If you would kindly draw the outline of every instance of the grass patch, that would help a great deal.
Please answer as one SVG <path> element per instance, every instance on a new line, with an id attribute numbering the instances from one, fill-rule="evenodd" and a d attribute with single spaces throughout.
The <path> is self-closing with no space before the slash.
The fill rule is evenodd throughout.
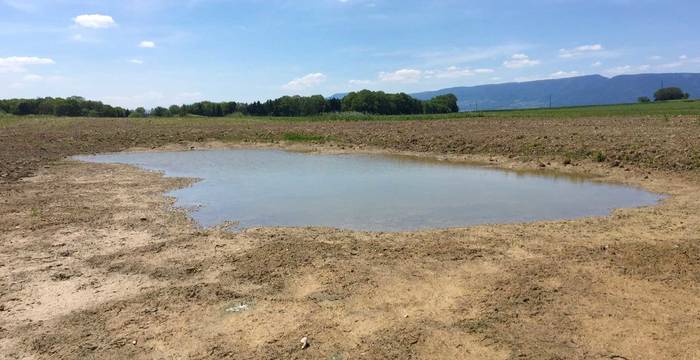
<path id="1" fill-rule="evenodd" d="M 330 136 L 325 136 L 312 134 L 294 133 L 284 133 L 282 137 L 284 141 L 297 142 L 325 142 L 331 140 Z"/>
<path id="2" fill-rule="evenodd" d="M 594 153 L 594 160 L 597 162 L 601 163 L 606 161 L 607 157 L 605 154 L 605 153 L 599 151 L 599 152 Z"/>
<path id="3" fill-rule="evenodd" d="M 16 116 L 6 114 L 4 113 L 0 113 L 0 128 L 14 124 L 18 122 L 24 118 Z"/>

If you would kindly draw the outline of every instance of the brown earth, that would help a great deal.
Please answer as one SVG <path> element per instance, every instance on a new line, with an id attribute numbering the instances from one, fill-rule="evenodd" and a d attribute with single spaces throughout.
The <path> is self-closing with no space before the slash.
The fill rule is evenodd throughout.
<path id="1" fill-rule="evenodd" d="M 5 175 L 0 191 L 0 358 L 220 358 L 243 359 L 274 358 L 365 359 L 382 358 L 552 359 L 700 359 L 700 183 L 696 169 L 700 129 L 691 119 L 607 119 L 549 120 L 526 119 L 417 122 L 268 123 L 211 121 L 155 122 L 88 120 L 26 121 L 0 128 L 0 175 Z M 316 228 L 257 228 L 238 233 L 199 228 L 162 193 L 190 183 L 121 165 L 87 164 L 63 159 L 69 155 L 143 147 L 194 148 L 229 146 L 216 140 L 241 142 L 278 141 L 287 133 L 329 135 L 332 143 L 291 147 L 316 151 L 400 151 L 458 161 L 476 160 L 511 169 L 550 169 L 594 175 L 600 180 L 623 182 L 672 195 L 656 207 L 618 210 L 608 217 L 405 233 L 369 233 Z M 302 351 L 300 339 L 307 335 L 311 346 Z"/>
<path id="2" fill-rule="evenodd" d="M 13 181 L 31 174 L 47 162 L 59 160 L 67 156 L 88 153 L 120 151 L 134 147 L 160 147 L 168 144 L 214 140 L 242 142 L 274 142 L 284 139 L 286 134 L 320 135 L 336 144 L 444 154 L 498 155 L 525 161 L 558 159 L 599 161 L 610 164 L 632 165 L 645 169 L 684 171 L 700 169 L 700 120 L 696 116 L 678 116 L 680 117 L 535 119 L 527 118 L 470 118 L 462 120 L 416 121 L 328 121 L 324 122 L 294 121 L 269 121 L 201 118 L 141 120 L 137 119 L 59 119 L 53 118 L 22 121 L 3 127 L 0 118 L 0 182 Z"/>

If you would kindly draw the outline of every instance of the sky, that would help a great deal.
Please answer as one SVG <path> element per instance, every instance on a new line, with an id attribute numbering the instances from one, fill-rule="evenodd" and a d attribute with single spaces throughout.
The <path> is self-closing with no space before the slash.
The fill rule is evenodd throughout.
<path id="1" fill-rule="evenodd" d="M 593 74 L 609 76 L 638 73 L 700 72 L 700 0 L 440 0 L 293 0 L 0 0 L 0 98 L 76 95 L 126 107 L 168 105 L 201 101 L 256 101 L 287 95 L 325 95 L 363 89 L 408 93 L 451 87 L 566 77 Z"/>

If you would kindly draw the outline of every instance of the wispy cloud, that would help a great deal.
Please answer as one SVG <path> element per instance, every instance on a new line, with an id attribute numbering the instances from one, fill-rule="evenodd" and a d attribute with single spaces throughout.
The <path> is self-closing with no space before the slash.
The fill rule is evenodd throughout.
<path id="1" fill-rule="evenodd" d="M 695 64 L 700 64 L 700 58 L 691 59 L 686 55 L 680 55 L 677 60 L 659 65 L 659 68 L 664 69 L 671 69 L 685 66 Z"/>
<path id="2" fill-rule="evenodd" d="M 518 53 L 523 51 L 530 47 L 530 45 L 522 44 L 506 44 L 483 47 L 471 47 L 438 51 L 432 51 L 419 53 L 415 57 L 423 61 L 426 66 L 440 66 L 470 63 L 487 60 L 495 60 L 514 53 Z"/>
<path id="3" fill-rule="evenodd" d="M 553 79 L 564 78 L 575 77 L 581 75 L 578 71 L 564 71 L 560 70 L 558 71 L 553 73 L 549 75 L 549 78 Z"/>
<path id="4" fill-rule="evenodd" d="M 645 64 L 646 65 L 625 65 L 607 69 L 604 72 L 604 74 L 610 76 L 614 76 L 626 74 L 640 73 L 648 71 L 651 67 Z"/>
<path id="5" fill-rule="evenodd" d="M 24 82 L 25 81 L 30 82 L 35 82 L 43 80 L 43 77 L 39 75 L 35 74 L 28 74 L 23 77 Z"/>
<path id="6" fill-rule="evenodd" d="M 49 58 L 31 57 L 18 57 L 14 57 L 0 58 L 0 73 L 5 72 L 25 72 L 28 66 L 37 65 L 48 65 L 55 64 L 54 60 Z"/>
<path id="7" fill-rule="evenodd" d="M 132 59 L 128 60 L 128 62 L 133 64 L 140 65 L 144 64 L 144 61 L 139 59 Z"/>
<path id="8" fill-rule="evenodd" d="M 352 79 L 347 82 L 351 85 L 357 86 L 361 86 L 370 85 L 374 83 L 374 81 L 370 80 L 360 80 Z"/>
<path id="9" fill-rule="evenodd" d="M 424 72 L 425 78 L 429 79 L 433 78 L 440 79 L 454 79 L 474 76 L 478 74 L 489 74 L 495 72 L 495 69 L 485 68 L 471 69 L 467 67 L 451 66 L 445 69 L 429 70 Z"/>
<path id="10" fill-rule="evenodd" d="M 34 12 L 38 10 L 38 7 L 36 3 L 30 1 L 24 0 L 4 0 L 3 3 L 8 6 L 16 10 L 24 12 Z"/>
<path id="11" fill-rule="evenodd" d="M 79 15 L 73 19 L 75 24 L 82 27 L 94 29 L 101 29 L 108 28 L 116 26 L 116 23 L 112 17 L 110 16 L 98 14 L 92 14 L 90 15 L 86 14 L 84 15 Z"/>
<path id="12" fill-rule="evenodd" d="M 521 54 L 515 54 L 511 56 L 511 58 L 503 62 L 503 65 L 508 68 L 514 69 L 528 67 L 537 65 L 542 63 L 538 60 L 531 59 L 528 55 L 520 53 Z"/>
<path id="13" fill-rule="evenodd" d="M 283 86 L 284 89 L 297 91 L 306 89 L 317 86 L 326 81 L 328 77 L 322 73 L 311 73 L 299 78 L 293 79 Z"/>
<path id="14" fill-rule="evenodd" d="M 415 69 L 402 69 L 392 72 L 381 72 L 379 75 L 379 80 L 385 82 L 401 82 L 405 83 L 416 82 L 420 80 L 422 76 L 422 71 Z"/>
<path id="15" fill-rule="evenodd" d="M 601 44 L 592 44 L 590 45 L 584 45 L 569 49 L 559 49 L 559 57 L 562 58 L 568 59 L 596 53 L 599 53 L 605 49 Z"/>
<path id="16" fill-rule="evenodd" d="M 138 46 L 141 48 L 154 48 L 156 47 L 156 43 L 152 41 L 146 40 L 142 41 L 141 41 Z"/>

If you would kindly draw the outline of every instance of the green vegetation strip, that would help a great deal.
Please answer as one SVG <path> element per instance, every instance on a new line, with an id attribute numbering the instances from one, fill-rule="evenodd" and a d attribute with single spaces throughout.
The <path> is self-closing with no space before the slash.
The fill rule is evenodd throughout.
<path id="1" fill-rule="evenodd" d="M 282 138 L 286 141 L 295 142 L 323 142 L 330 141 L 332 137 L 312 134 L 292 133 L 284 133 Z"/>

